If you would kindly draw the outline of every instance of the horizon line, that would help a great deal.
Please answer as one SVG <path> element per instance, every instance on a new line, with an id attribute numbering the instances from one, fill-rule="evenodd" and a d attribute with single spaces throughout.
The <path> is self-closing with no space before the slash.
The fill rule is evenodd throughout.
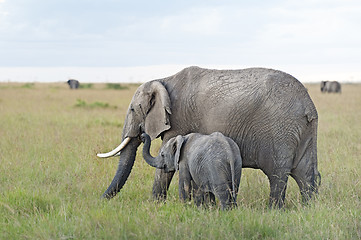
<path id="1" fill-rule="evenodd" d="M 243 69 L 253 67 L 242 65 L 218 65 L 192 64 L 188 65 L 182 64 L 165 64 L 161 65 L 134 66 L 124 67 L 64 67 L 60 66 L 52 67 L 21 67 L 17 66 L 7 67 L 0 67 L 0 82 L 63 82 L 69 79 L 75 79 L 85 83 L 143 83 L 151 80 L 164 78 L 175 74 L 185 68 L 191 66 L 197 66 L 212 69 Z M 280 65 L 276 66 L 266 66 L 263 68 L 270 68 L 279 70 L 290 74 L 303 83 L 315 83 L 327 80 L 332 81 L 338 81 L 342 83 L 357 83 L 361 82 L 361 70 L 348 69 L 342 70 L 329 65 L 322 66 L 318 65 Z"/>

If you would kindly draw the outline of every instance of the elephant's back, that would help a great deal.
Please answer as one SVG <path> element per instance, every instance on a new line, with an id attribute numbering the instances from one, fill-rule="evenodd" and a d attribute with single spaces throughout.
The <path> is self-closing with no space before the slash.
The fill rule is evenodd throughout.
<path id="1" fill-rule="evenodd" d="M 277 70 L 265 68 L 250 68 L 235 70 L 224 70 L 206 69 L 194 66 L 186 68 L 174 75 L 161 80 L 166 87 L 171 97 L 178 100 L 175 104 L 180 104 L 174 108 L 181 108 L 185 105 L 190 106 L 189 109 L 194 113 L 201 114 L 203 118 L 202 111 L 207 115 L 212 115 L 220 112 L 224 115 L 228 115 L 232 111 L 236 111 L 243 115 L 253 114 L 254 110 L 265 111 L 264 106 L 272 110 L 279 109 L 275 112 L 279 114 L 290 114 L 296 117 L 307 114 L 312 118 L 317 118 L 317 111 L 306 89 L 303 84 L 290 74 Z M 242 112 L 242 108 L 251 110 Z"/>
<path id="2" fill-rule="evenodd" d="M 248 97 L 250 101 L 268 97 L 270 94 L 274 96 L 282 94 L 287 98 L 287 94 L 300 95 L 300 94 L 304 96 L 307 91 L 305 87 L 294 77 L 287 73 L 277 70 L 265 68 L 250 68 L 234 70 L 225 70 L 207 69 L 196 67 L 189 67 L 170 77 L 164 79 L 166 85 L 170 85 L 170 91 L 175 90 L 184 94 L 186 92 L 193 92 L 189 95 L 200 96 L 205 96 L 208 98 L 219 99 L 227 101 L 228 100 L 242 100 Z"/>
<path id="3" fill-rule="evenodd" d="M 240 96 L 250 96 L 254 95 L 265 96 L 269 94 L 272 90 L 282 91 L 286 88 L 294 92 L 302 92 L 306 91 L 305 87 L 295 78 L 289 74 L 278 70 L 263 68 L 250 68 L 234 70 L 225 70 L 207 69 L 193 66 L 184 69 L 172 76 L 160 80 L 171 94 L 175 92 L 187 95 L 197 95 L 202 94 L 211 97 L 213 96 L 226 98 L 228 97 L 234 99 Z"/>
<path id="4" fill-rule="evenodd" d="M 166 83 L 178 82 L 185 83 L 200 84 L 204 84 L 211 85 L 220 81 L 224 82 L 226 84 L 232 83 L 236 83 L 240 84 L 244 82 L 245 86 L 249 86 L 257 85 L 261 84 L 271 76 L 281 79 L 287 79 L 293 81 L 299 81 L 289 74 L 282 71 L 277 70 L 268 68 L 263 68 L 259 67 L 240 69 L 227 69 L 223 70 L 202 68 L 195 66 L 190 67 L 186 68 L 175 74 L 169 77 L 159 80 Z"/>

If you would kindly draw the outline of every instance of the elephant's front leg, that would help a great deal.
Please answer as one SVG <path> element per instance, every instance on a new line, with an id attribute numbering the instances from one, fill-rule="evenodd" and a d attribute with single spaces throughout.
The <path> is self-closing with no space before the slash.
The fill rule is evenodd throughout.
<path id="1" fill-rule="evenodd" d="M 169 187 L 171 181 L 174 175 L 174 172 L 165 173 L 164 170 L 160 169 L 156 169 L 155 174 L 154 182 L 153 187 L 153 198 L 156 200 L 166 200 L 167 195 L 167 191 Z"/>

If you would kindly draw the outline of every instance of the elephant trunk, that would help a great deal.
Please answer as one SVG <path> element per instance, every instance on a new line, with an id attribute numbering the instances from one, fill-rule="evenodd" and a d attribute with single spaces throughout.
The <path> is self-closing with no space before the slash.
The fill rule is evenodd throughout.
<path id="1" fill-rule="evenodd" d="M 134 164 L 137 149 L 141 142 L 136 138 L 131 138 L 129 142 L 126 147 L 122 150 L 120 154 L 120 158 L 117 171 L 112 181 L 107 190 L 103 193 L 102 198 L 110 199 L 114 197 L 120 190 L 123 186 L 127 180 L 128 177 Z"/>
<path id="2" fill-rule="evenodd" d="M 164 168 L 164 164 L 156 158 L 152 157 L 149 150 L 150 150 L 151 140 L 149 135 L 145 133 L 144 132 L 141 136 L 142 141 L 144 142 L 143 151 L 143 157 L 147 163 L 151 166 L 159 169 L 163 169 Z"/>

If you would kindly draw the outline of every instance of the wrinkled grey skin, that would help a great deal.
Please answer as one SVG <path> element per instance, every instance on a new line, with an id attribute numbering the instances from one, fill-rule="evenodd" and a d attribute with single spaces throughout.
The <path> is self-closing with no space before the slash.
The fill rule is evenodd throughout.
<path id="1" fill-rule="evenodd" d="M 231 138 L 225 137 L 222 133 L 216 132 L 209 135 L 204 135 L 197 133 L 193 133 L 183 136 L 179 135 L 170 139 L 161 149 L 158 156 L 155 158 L 151 156 L 149 150 L 151 141 L 149 135 L 142 133 L 141 138 L 144 143 L 143 152 L 143 157 L 148 164 L 159 169 L 164 169 L 165 173 L 179 170 L 179 197 L 184 201 L 191 199 L 191 192 L 193 189 L 193 195 L 196 205 L 206 204 L 208 196 L 211 202 L 215 204 L 215 196 L 219 199 L 223 210 L 236 207 L 237 194 L 240 182 L 242 167 L 242 160 L 238 146 Z"/>
<path id="2" fill-rule="evenodd" d="M 79 81 L 77 80 L 71 79 L 70 78 L 67 82 L 71 90 L 72 89 L 77 89 L 79 86 Z"/>
<path id="3" fill-rule="evenodd" d="M 132 141 L 121 151 L 118 168 L 112 182 L 102 196 L 109 199 L 115 196 L 125 184 L 134 163 L 137 148 L 141 142 L 139 138 L 143 132 L 148 133 L 152 140 L 158 137 L 162 137 L 164 145 L 169 139 L 178 135 L 186 135 L 193 132 L 204 134 L 210 134 L 214 132 L 220 132 L 236 142 L 241 152 L 243 167 L 261 169 L 268 177 L 270 184 L 270 206 L 283 207 L 288 177 L 292 176 L 296 181 L 300 189 L 303 200 L 308 201 L 316 191 L 320 182 L 320 175 L 317 168 L 317 134 L 318 116 L 317 111 L 306 89 L 297 79 L 286 73 L 276 70 L 260 68 L 252 68 L 240 70 L 213 70 L 196 67 L 189 67 L 172 76 L 165 78 L 144 83 L 136 91 L 130 104 L 123 127 L 122 138 L 130 137 Z M 153 188 L 153 198 L 158 199 L 165 199 L 167 190 L 173 176 L 174 172 L 167 173 L 157 168 Z"/>
<path id="4" fill-rule="evenodd" d="M 339 82 L 335 81 L 321 81 L 321 92 L 334 93 L 341 93 L 341 84 Z"/>

